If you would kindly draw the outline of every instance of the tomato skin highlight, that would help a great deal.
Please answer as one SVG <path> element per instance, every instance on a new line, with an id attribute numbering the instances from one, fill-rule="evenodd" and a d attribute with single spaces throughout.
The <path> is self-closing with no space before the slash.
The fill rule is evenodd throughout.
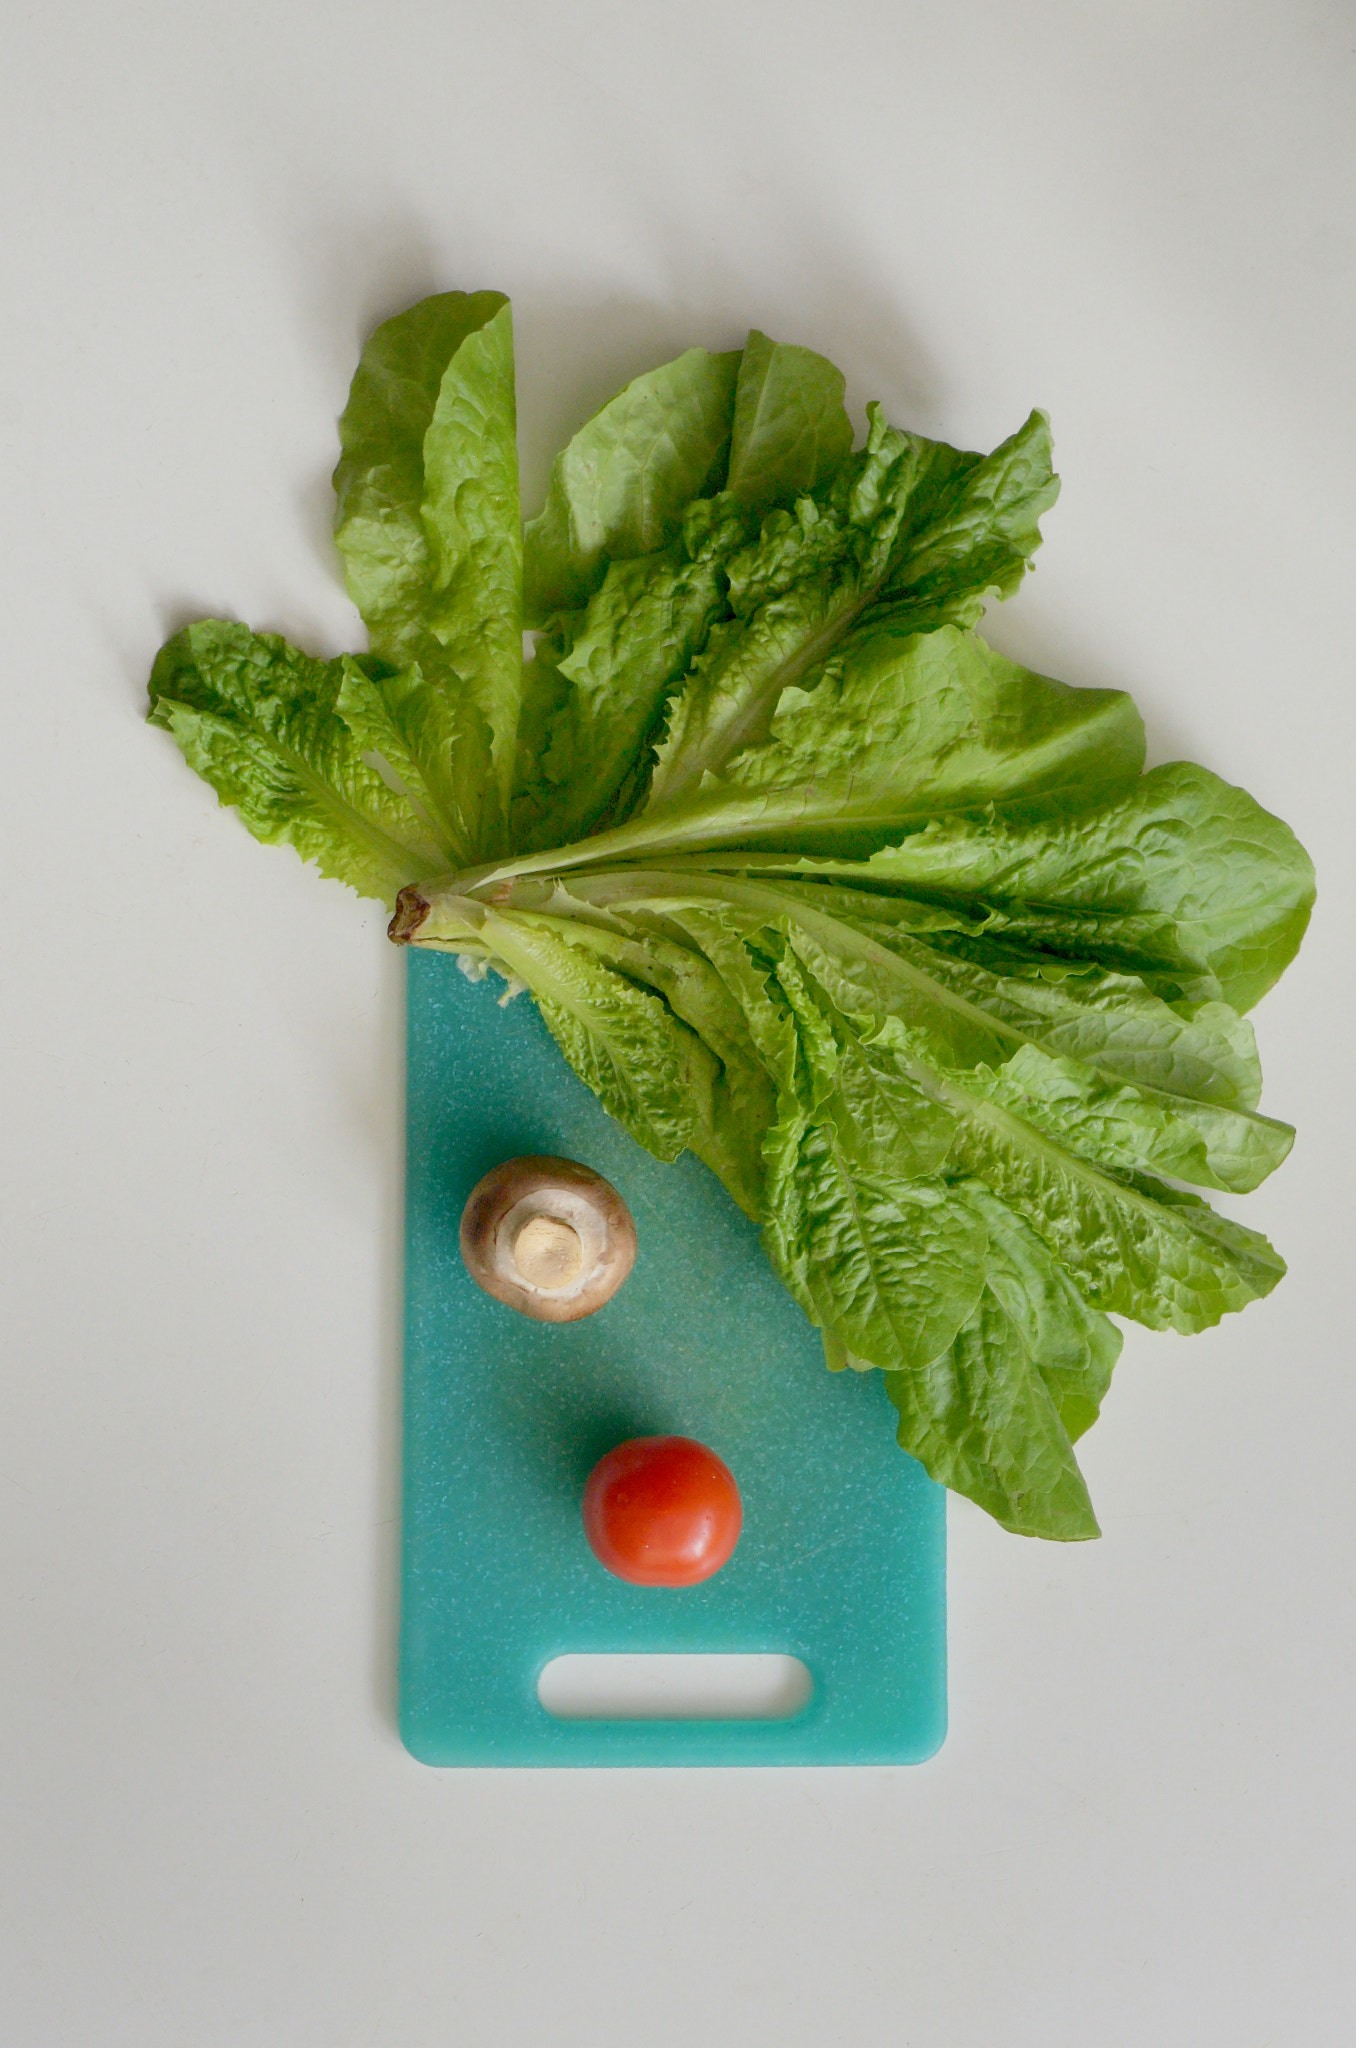
<path id="1" fill-rule="evenodd" d="M 610 1572 L 634 1585 L 673 1587 L 697 1585 L 722 1568 L 736 1548 L 742 1525 L 742 1505 L 734 1476 L 714 1452 L 690 1438 L 669 1436 L 629 1439 L 604 1456 L 591 1472 L 583 1497 L 584 1529 L 593 1553 Z"/>

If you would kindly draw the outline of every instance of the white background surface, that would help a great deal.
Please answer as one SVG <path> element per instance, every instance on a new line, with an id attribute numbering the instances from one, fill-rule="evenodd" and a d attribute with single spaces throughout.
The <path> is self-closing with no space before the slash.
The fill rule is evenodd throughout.
<path id="1" fill-rule="evenodd" d="M 0 630 L 3 636 L 4 1158 L 2 2036 L 8 2048 L 585 2048 L 762 2048 L 1338 2048 L 1353 2039 L 1352 753 L 1353 14 L 1340 0 L 1027 0 L 630 0 L 383 0 L 52 0 L 9 12 L 0 100 Z M 736 346 L 749 323 L 825 350 L 903 422 L 987 450 L 1039 402 L 1052 410 L 1065 485 L 1034 580 L 990 628 L 1002 646 L 1077 683 L 1129 686 L 1147 714 L 1154 758 L 1199 757 L 1292 821 L 1318 860 L 1323 901 L 1301 960 L 1258 1012 L 1270 1110 L 1300 1125 L 1293 1161 L 1240 1211 L 1275 1237 L 1293 1269 L 1275 1297 L 1190 1343 L 1134 1331 L 1085 1463 L 1106 1536 L 1069 1550 L 1023 1543 L 952 1503 L 952 1736 L 923 1769 L 752 1773 L 430 1773 L 405 1757 L 390 1718 L 396 1492 L 401 974 L 378 910 L 249 838 L 140 717 L 153 650 L 187 616 L 227 611 L 326 652 L 361 643 L 327 540 L 335 423 L 362 337 L 380 316 L 452 284 L 515 296 L 526 499 L 536 498 L 553 444 L 628 376 L 687 345 Z"/>

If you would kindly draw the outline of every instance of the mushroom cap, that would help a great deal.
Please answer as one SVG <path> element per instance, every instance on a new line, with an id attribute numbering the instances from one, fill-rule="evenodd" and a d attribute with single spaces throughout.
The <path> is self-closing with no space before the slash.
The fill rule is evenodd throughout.
<path id="1" fill-rule="evenodd" d="M 546 1154 L 510 1159 L 488 1173 L 471 1192 L 460 1221 L 460 1249 L 469 1274 L 483 1290 L 535 1320 L 561 1322 L 580 1320 L 605 1304 L 630 1273 L 636 1254 L 636 1231 L 628 1207 L 608 1181 L 580 1163 Z"/>

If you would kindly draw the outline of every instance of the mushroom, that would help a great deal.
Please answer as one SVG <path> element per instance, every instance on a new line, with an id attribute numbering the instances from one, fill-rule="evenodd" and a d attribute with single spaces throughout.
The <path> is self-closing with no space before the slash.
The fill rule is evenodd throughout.
<path id="1" fill-rule="evenodd" d="M 469 1274 L 483 1290 L 537 1321 L 565 1322 L 581 1319 L 604 1305 L 627 1278 L 636 1256 L 636 1232 L 631 1214 L 617 1191 L 602 1176 L 575 1162 L 554 1156 L 529 1156 L 509 1160 L 488 1173 L 471 1192 L 460 1221 L 460 1249 Z"/>

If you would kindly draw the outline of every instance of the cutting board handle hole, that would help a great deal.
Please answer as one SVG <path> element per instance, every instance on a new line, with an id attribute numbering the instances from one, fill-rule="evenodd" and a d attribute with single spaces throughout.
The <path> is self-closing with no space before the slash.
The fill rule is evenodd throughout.
<path id="1" fill-rule="evenodd" d="M 786 1720 L 802 1712 L 813 1695 L 811 1672 L 797 1656 L 775 1653 L 657 1654 L 564 1654 L 547 1663 L 538 1680 L 537 1693 L 540 1704 L 554 1718 L 566 1720 Z"/>

